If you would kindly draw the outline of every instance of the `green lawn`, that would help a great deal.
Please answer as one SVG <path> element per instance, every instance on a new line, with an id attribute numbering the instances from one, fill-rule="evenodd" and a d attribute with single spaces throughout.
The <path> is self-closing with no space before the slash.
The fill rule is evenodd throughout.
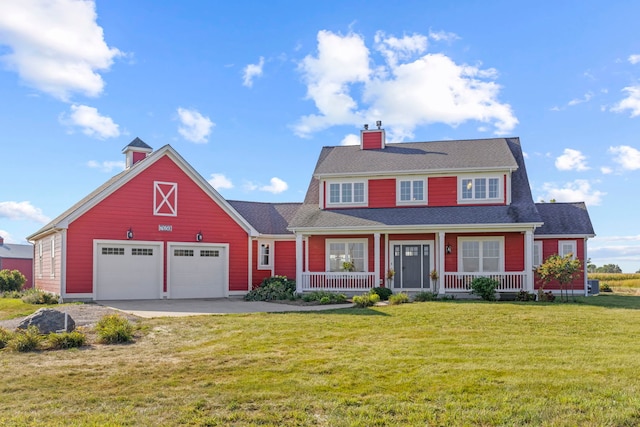
<path id="1" fill-rule="evenodd" d="M 640 297 L 610 295 L 579 299 L 579 303 L 490 303 L 474 301 L 431 302 L 362 309 L 347 309 L 330 312 L 212 316 L 144 320 L 135 344 L 111 346 L 95 345 L 87 349 L 20 354 L 0 351 L 0 425 L 271 425 L 366 426 L 403 425 L 471 425 L 634 426 L 640 423 Z"/>
<path id="2" fill-rule="evenodd" d="M 29 315 L 41 308 L 48 307 L 55 307 L 58 305 L 40 305 L 28 304 L 24 303 L 21 299 L 9 298 L 0 298 L 0 320 L 5 320 Z"/>

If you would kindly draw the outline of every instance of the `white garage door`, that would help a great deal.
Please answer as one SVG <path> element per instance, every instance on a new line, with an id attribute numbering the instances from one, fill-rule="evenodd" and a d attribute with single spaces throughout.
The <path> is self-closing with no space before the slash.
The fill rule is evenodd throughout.
<path id="1" fill-rule="evenodd" d="M 123 241 L 121 242 L 100 242 L 96 243 L 95 259 L 96 258 L 95 272 L 96 300 L 143 299 L 157 299 L 161 298 L 163 282 L 162 251 L 162 243 L 147 243 Z"/>
<path id="2" fill-rule="evenodd" d="M 226 246 L 200 244 L 196 245 L 172 243 L 168 247 L 168 256 L 169 260 L 168 267 L 168 285 L 170 298 L 217 298 L 226 296 L 227 276 L 227 250 Z"/>

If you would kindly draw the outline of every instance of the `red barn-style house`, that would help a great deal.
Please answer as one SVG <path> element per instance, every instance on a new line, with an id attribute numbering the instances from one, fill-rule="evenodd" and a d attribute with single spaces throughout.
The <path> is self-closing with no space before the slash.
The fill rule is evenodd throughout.
<path id="1" fill-rule="evenodd" d="M 59 294 L 66 300 L 209 298 L 242 295 L 271 275 L 295 276 L 299 292 L 318 290 L 358 293 L 380 285 L 399 291 L 430 291 L 442 294 L 469 294 L 472 278 L 489 275 L 500 282 L 499 292 L 535 291 L 534 268 L 552 253 L 572 254 L 586 264 L 587 239 L 595 235 L 584 203 L 533 203 L 519 139 L 511 138 L 386 144 L 384 129 L 361 130 L 361 146 L 323 147 L 303 203 L 262 203 L 226 200 L 168 144 L 156 151 L 137 138 L 124 148 L 127 168 L 28 238 L 35 247 L 35 286 Z M 585 272 L 570 286 L 587 293 Z"/>

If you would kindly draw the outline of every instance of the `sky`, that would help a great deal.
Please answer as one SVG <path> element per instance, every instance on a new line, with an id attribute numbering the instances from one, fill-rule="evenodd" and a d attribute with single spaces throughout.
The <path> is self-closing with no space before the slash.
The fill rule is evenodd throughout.
<path id="1" fill-rule="evenodd" d="M 123 148 L 137 136 L 155 149 L 170 144 L 229 201 L 302 202 L 321 147 L 357 143 L 363 124 L 381 120 L 389 142 L 431 141 L 519 136 L 535 201 L 586 202 L 597 236 L 588 242 L 588 256 L 595 265 L 618 264 L 624 272 L 640 271 L 640 223 L 638 219 L 640 168 L 640 2 L 634 1 L 358 1 L 293 1 L 97 0 L 1 0 L 0 7 L 0 233 L 7 243 L 25 243 L 29 236 L 124 168 Z"/>

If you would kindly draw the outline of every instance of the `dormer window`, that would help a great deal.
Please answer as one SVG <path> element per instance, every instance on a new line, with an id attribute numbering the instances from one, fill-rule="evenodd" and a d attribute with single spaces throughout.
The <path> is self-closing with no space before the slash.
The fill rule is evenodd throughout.
<path id="1" fill-rule="evenodd" d="M 328 190 L 327 205 L 362 205 L 366 204 L 366 187 L 364 181 L 357 181 L 355 182 L 332 182 L 328 184 Z"/>
<path id="2" fill-rule="evenodd" d="M 459 190 L 458 199 L 460 203 L 478 202 L 482 203 L 491 202 L 501 202 L 504 198 L 502 193 L 501 178 L 498 176 L 483 176 L 481 177 L 459 177 Z"/>

